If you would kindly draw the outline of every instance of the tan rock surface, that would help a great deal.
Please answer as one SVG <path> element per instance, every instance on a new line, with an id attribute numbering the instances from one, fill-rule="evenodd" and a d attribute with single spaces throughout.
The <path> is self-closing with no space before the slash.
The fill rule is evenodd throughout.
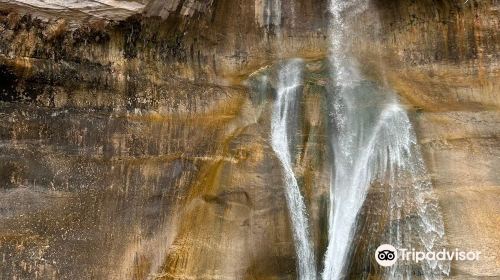
<path id="1" fill-rule="evenodd" d="M 317 256 L 322 256 L 326 246 L 326 218 L 329 163 L 325 107 L 328 81 L 326 64 L 320 60 L 327 52 L 327 1 L 283 1 L 280 20 L 267 18 L 264 8 L 270 1 L 151 1 L 136 2 L 114 1 L 109 9 L 102 2 L 86 2 L 93 9 L 75 11 L 68 1 L 63 8 L 27 6 L 25 1 L 0 2 L 0 256 L 6 256 L 0 266 L 0 278 L 90 279 L 296 279 L 295 256 L 278 163 L 269 145 L 270 107 L 274 97 L 272 87 L 266 96 L 257 96 L 245 84 L 251 74 L 275 64 L 280 57 L 302 57 L 308 60 L 307 68 L 310 73 L 304 85 L 300 131 L 295 159 L 296 174 L 306 197 Z M 498 3 L 494 1 L 374 1 L 363 16 L 352 20 L 359 23 L 352 35 L 357 56 L 368 78 L 386 82 L 408 105 L 442 209 L 449 247 L 483 252 L 479 263 L 453 262 L 450 279 L 500 278 L 500 123 Z M 351 265 L 352 276 L 367 275 L 378 280 L 380 271 L 363 249 L 367 242 L 375 242 L 383 225 L 365 226 L 385 218 L 380 211 L 367 218 L 358 232 L 355 259 L 364 260 Z M 381 208 L 374 202 L 385 193 L 375 185 L 364 211 Z"/>

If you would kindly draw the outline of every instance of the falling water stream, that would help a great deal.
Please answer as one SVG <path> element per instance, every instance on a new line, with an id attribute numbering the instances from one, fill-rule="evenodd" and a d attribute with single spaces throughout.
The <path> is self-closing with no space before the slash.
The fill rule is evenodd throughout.
<path id="1" fill-rule="evenodd" d="M 346 278 L 348 272 L 346 266 L 354 236 L 357 219 L 371 185 L 377 183 L 386 186 L 390 195 L 386 210 L 390 217 L 388 234 L 385 241 L 398 248 L 418 247 L 428 251 L 432 250 L 435 244 L 440 244 L 444 234 L 442 222 L 431 188 L 431 184 L 426 172 L 412 126 L 407 114 L 394 94 L 388 90 L 377 88 L 374 84 L 364 80 L 359 71 L 355 60 L 348 55 L 349 29 L 345 21 L 347 13 L 352 17 L 366 9 L 367 0 L 344 1 L 340 0 L 331 0 L 330 7 L 332 18 L 330 29 L 332 78 L 334 82 L 332 109 L 333 132 L 331 143 L 334 154 L 334 178 L 331 183 L 329 221 L 329 242 L 325 258 L 323 280 L 334 280 Z M 448 271 L 447 263 L 423 262 L 420 268 L 425 279 L 435 279 Z M 395 264 L 387 273 L 388 279 L 410 279 L 412 274 L 412 267 Z M 403 224 L 398 222 L 408 217 L 404 216 L 409 208 L 413 209 L 415 222 Z M 416 238 L 411 237 L 414 232 L 419 233 Z"/>
<path id="2" fill-rule="evenodd" d="M 381 233 L 381 240 L 398 248 L 418 248 L 427 252 L 443 246 L 444 230 L 436 199 L 423 161 L 412 125 L 408 115 L 393 92 L 364 78 L 355 59 L 349 55 L 350 28 L 345 20 L 347 16 L 355 16 L 367 9 L 368 0 L 331 0 L 330 10 L 332 17 L 330 28 L 330 69 L 333 85 L 330 89 L 330 115 L 332 127 L 330 141 L 334 159 L 330 193 L 330 205 L 328 219 L 328 242 L 322 276 L 324 280 L 348 279 L 348 267 L 360 212 L 365 203 L 369 188 L 375 184 L 382 185 L 387 196 L 387 208 L 383 210 L 388 218 L 385 232 Z M 297 258 L 299 279 L 316 279 L 317 275 L 313 248 L 308 229 L 307 209 L 293 170 L 290 145 L 295 132 L 292 125 L 298 114 L 296 107 L 303 81 L 303 62 L 299 59 L 291 59 L 278 66 L 276 94 L 271 121 L 271 143 L 283 169 L 286 199 L 292 224 Z M 387 279 L 411 279 L 417 270 L 425 279 L 438 279 L 449 272 L 449 263 L 424 261 L 416 266 L 410 263 L 400 262 L 385 271 Z"/>
<path id="3" fill-rule="evenodd" d="M 271 124 L 271 133 L 272 147 L 281 163 L 284 172 L 285 190 L 286 199 L 290 215 L 293 228 L 293 234 L 297 255 L 299 279 L 308 280 L 316 279 L 315 259 L 309 236 L 307 214 L 303 196 L 301 194 L 292 166 L 292 162 L 289 145 L 291 133 L 290 121 L 297 116 L 297 112 L 294 110 L 297 99 L 298 93 L 302 83 L 302 62 L 297 59 L 286 62 L 280 69 L 278 75 L 278 79 L 277 94 L 273 109 Z"/>
<path id="4" fill-rule="evenodd" d="M 264 12 L 263 10 L 264 23 L 266 27 L 275 26 L 279 26 L 281 19 L 281 0 L 268 0 L 264 2 Z"/>

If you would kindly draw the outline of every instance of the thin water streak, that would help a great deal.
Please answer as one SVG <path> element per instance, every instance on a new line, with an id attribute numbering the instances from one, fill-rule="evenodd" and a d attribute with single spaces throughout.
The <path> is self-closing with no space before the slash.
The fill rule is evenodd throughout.
<path id="1" fill-rule="evenodd" d="M 293 133 L 289 124 L 292 118 L 296 117 L 297 113 L 294 109 L 294 105 L 297 99 L 298 92 L 302 83 L 302 62 L 297 59 L 286 62 L 279 71 L 278 80 L 277 94 L 273 109 L 271 124 L 271 141 L 272 147 L 281 163 L 284 172 L 285 188 L 285 194 L 293 229 L 292 228 L 294 238 L 297 256 L 299 279 L 306 280 L 312 280 L 316 279 L 315 259 L 308 228 L 307 210 L 296 179 L 292 166 L 292 162 L 289 145 L 290 141 L 290 137 Z"/>

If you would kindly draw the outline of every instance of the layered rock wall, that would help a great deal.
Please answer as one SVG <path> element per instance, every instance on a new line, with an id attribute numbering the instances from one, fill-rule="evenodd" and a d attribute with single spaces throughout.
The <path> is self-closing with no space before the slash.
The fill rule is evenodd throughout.
<path id="1" fill-rule="evenodd" d="M 139 2 L 114 1 L 111 9 L 42 8 L 13 1 L 0 3 L 0 134 L 2 154 L 0 164 L 1 207 L 0 248 L 6 259 L 0 269 L 1 278 L 17 278 L 106 279 L 142 278 L 187 279 L 292 279 L 296 278 L 294 249 L 282 187 L 279 164 L 269 145 L 270 110 L 275 86 L 271 80 L 265 96 L 256 94 L 249 80 L 284 57 L 305 57 L 308 74 L 303 91 L 301 136 L 295 164 L 296 172 L 307 202 L 317 255 L 321 257 L 325 249 L 328 177 L 327 112 L 328 64 L 323 60 L 328 52 L 328 1 L 282 1 L 279 12 L 275 0 L 153 1 Z M 358 59 L 365 76 L 399 93 L 412 115 L 441 204 L 449 245 L 466 250 L 481 250 L 484 258 L 474 263 L 453 262 L 451 278 L 462 279 L 499 276 L 499 175 L 496 169 L 500 165 L 499 118 L 498 1 L 372 1 L 364 15 L 352 19 L 352 55 Z M 353 264 L 352 275 L 380 275 L 378 267 Z M 357 239 L 361 247 L 371 230 L 361 228 Z M 364 208 L 378 207 L 376 191 Z M 135 9 L 117 9 L 124 5 Z"/>

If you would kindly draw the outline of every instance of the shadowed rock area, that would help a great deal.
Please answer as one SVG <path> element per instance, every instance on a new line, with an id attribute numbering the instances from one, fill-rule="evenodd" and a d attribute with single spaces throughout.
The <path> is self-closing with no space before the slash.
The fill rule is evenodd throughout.
<path id="1" fill-rule="evenodd" d="M 322 270 L 327 241 L 328 197 L 333 154 L 326 138 L 330 132 L 327 104 L 331 85 L 328 60 L 329 1 L 281 0 L 281 11 L 270 10 L 272 0 L 19 1 L 0 1 L 0 279 L 297 279 L 296 256 L 281 167 L 270 143 L 272 105 L 276 98 L 277 78 L 271 74 L 266 84 L 257 82 L 262 73 L 269 73 L 285 58 L 304 58 L 304 79 L 298 104 L 297 134 L 293 141 L 293 168 L 306 203 L 318 271 Z M 477 262 L 453 261 L 448 279 L 492 279 L 500 277 L 500 114 L 499 1 L 444 1 L 373 0 L 359 17 L 347 19 L 352 27 L 352 56 L 358 59 L 362 72 L 372 82 L 397 92 L 410 114 L 442 210 L 448 248 L 483 252 Z M 348 271 L 351 279 L 382 279 L 384 270 L 371 258 L 388 224 L 382 201 L 388 192 L 382 185 L 373 185 L 361 210 Z"/>

